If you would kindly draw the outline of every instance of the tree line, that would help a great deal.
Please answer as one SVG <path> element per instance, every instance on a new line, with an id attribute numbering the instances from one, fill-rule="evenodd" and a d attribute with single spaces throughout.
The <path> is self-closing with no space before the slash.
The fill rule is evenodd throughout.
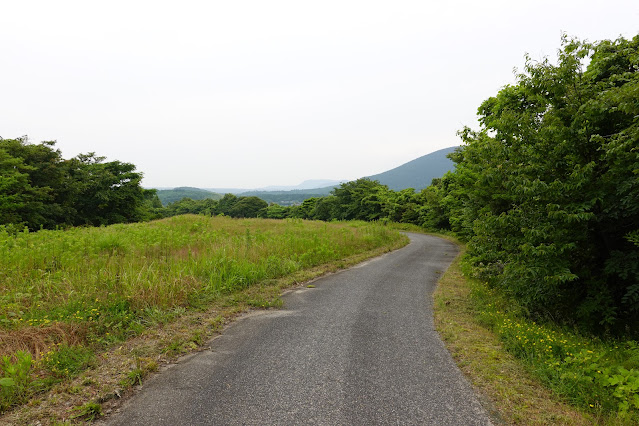
<path id="1" fill-rule="evenodd" d="M 32 230 L 84 225 L 97 226 L 117 223 L 143 221 L 153 218 L 153 209 L 162 206 L 154 191 L 140 187 L 141 175 L 133 164 L 117 161 L 106 162 L 104 157 L 97 156 L 93 153 L 81 154 L 71 159 L 63 159 L 53 140 L 31 145 L 26 137 L 12 139 L 0 139 L 0 223 L 5 229 L 20 230 L 26 227 Z"/>
<path id="2" fill-rule="evenodd" d="M 527 60 L 524 71 L 517 76 L 517 83 L 506 87 L 482 103 L 478 111 L 481 128 L 475 131 L 467 128 L 460 132 L 464 147 L 451 156 L 457 167 L 434 186 L 433 204 L 443 226 L 468 240 L 470 258 L 476 274 L 514 297 L 533 315 L 585 324 L 588 329 L 605 332 L 638 334 L 639 316 L 639 35 L 631 39 L 590 43 L 564 38 L 557 62 Z"/>

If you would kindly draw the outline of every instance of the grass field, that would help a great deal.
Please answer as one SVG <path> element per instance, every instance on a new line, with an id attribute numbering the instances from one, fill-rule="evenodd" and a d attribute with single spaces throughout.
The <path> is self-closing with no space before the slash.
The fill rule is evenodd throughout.
<path id="1" fill-rule="evenodd" d="M 217 300 L 244 292 L 243 300 L 248 306 L 269 307 L 278 299 L 246 291 L 251 287 L 327 264 L 339 265 L 342 260 L 359 254 L 404 245 L 407 239 L 395 231 L 377 225 L 360 223 L 330 223 L 295 220 L 245 220 L 187 215 L 146 223 L 113 226 L 102 228 L 78 228 L 62 231 L 42 231 L 12 236 L 0 229 L 0 356 L 0 411 L 27 402 L 33 396 L 96 366 L 96 354 L 141 334 L 150 327 L 170 323 L 190 312 L 206 310 Z"/>

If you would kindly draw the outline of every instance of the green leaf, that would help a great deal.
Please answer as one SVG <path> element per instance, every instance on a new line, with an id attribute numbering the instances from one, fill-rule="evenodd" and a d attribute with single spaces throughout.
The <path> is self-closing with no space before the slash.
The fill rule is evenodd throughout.
<path id="1" fill-rule="evenodd" d="M 15 382 L 13 379 L 9 378 L 3 378 L 1 379 L 0 380 L 0 386 L 7 387 L 11 387 L 15 386 Z"/>

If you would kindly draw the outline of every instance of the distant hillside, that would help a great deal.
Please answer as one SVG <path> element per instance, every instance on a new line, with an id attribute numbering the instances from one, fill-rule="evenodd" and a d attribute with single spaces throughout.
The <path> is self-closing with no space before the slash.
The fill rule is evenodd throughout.
<path id="1" fill-rule="evenodd" d="M 242 196 L 256 196 L 270 203 L 275 203 L 283 206 L 300 204 L 305 200 L 309 198 L 318 197 L 329 195 L 335 186 L 330 186 L 322 188 L 308 189 L 285 191 L 249 191 L 239 194 Z"/>
<path id="2" fill-rule="evenodd" d="M 448 147 L 428 154 L 380 174 L 369 176 L 370 180 L 377 180 L 391 189 L 396 191 L 408 188 L 412 188 L 418 191 L 429 186 L 433 178 L 438 178 L 454 168 L 454 163 L 445 156 L 453 151 L 458 147 Z M 339 185 L 339 181 L 318 180 L 304 182 L 292 188 L 300 188 L 293 190 L 265 190 L 269 188 L 252 190 L 232 189 L 226 188 L 217 190 L 226 193 L 234 193 L 240 196 L 256 196 L 270 203 L 274 203 L 286 206 L 298 204 L 309 198 L 329 195 L 334 188 Z M 207 190 L 188 187 L 183 187 L 170 190 L 158 190 L 158 196 L 164 205 L 186 197 L 196 200 L 208 198 L 220 199 L 223 195 Z M 318 185 L 324 183 L 328 185 L 320 188 L 305 189 L 306 187 Z"/>
<path id="3" fill-rule="evenodd" d="M 314 180 L 307 180 L 298 185 L 294 186 L 270 186 L 256 189 L 249 192 L 252 192 L 258 191 L 263 192 L 292 191 L 303 190 L 310 190 L 336 186 L 346 181 L 342 180 L 316 179 Z"/>
<path id="4" fill-rule="evenodd" d="M 448 171 L 454 169 L 454 163 L 445 156 L 454 151 L 458 147 L 448 147 L 423 156 L 390 170 L 373 176 L 368 176 L 372 180 L 376 180 L 394 190 L 400 190 L 408 188 L 413 188 L 418 191 L 429 186 L 433 178 L 438 178 L 444 175 Z"/>
<path id="5" fill-rule="evenodd" d="M 376 175 L 368 176 L 372 180 L 376 180 L 394 190 L 400 190 L 408 188 L 412 188 L 418 191 L 429 186 L 433 178 L 438 178 L 454 168 L 454 163 L 445 156 L 454 151 L 458 147 L 448 147 L 423 156 L 390 170 Z M 283 205 L 290 205 L 299 204 L 309 198 L 327 196 L 338 184 L 320 188 L 283 191 L 271 191 L 257 190 L 242 192 L 240 196 L 256 196 L 268 202 Z"/>
<path id="6" fill-rule="evenodd" d="M 178 201 L 184 198 L 190 198 L 194 200 L 212 199 L 218 200 L 222 198 L 221 194 L 216 193 L 202 189 L 191 187 L 181 187 L 167 190 L 157 190 L 157 194 L 161 202 L 165 206 L 173 202 Z"/>

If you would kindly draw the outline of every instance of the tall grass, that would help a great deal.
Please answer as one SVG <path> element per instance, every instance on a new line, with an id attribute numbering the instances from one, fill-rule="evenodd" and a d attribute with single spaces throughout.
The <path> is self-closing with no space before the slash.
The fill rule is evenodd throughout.
<path id="1" fill-rule="evenodd" d="M 404 238 L 394 231 L 377 225 L 361 223 L 331 223 L 290 220 L 236 219 L 187 215 L 146 223 L 121 225 L 99 228 L 78 228 L 62 231 L 25 232 L 11 235 L 0 227 L 0 354 L 8 357 L 0 370 L 0 378 L 6 377 L 11 362 L 18 362 L 17 351 L 24 350 L 43 366 L 53 358 L 58 348 L 78 353 L 69 355 L 67 361 L 84 353 L 87 346 L 95 348 L 136 335 L 159 317 L 168 318 L 189 309 L 206 307 L 208 303 L 224 295 L 256 284 L 381 247 L 396 245 Z M 0 408 L 9 406 L 8 396 L 16 380 L 3 380 Z M 75 367 L 60 371 L 75 371 Z"/>

